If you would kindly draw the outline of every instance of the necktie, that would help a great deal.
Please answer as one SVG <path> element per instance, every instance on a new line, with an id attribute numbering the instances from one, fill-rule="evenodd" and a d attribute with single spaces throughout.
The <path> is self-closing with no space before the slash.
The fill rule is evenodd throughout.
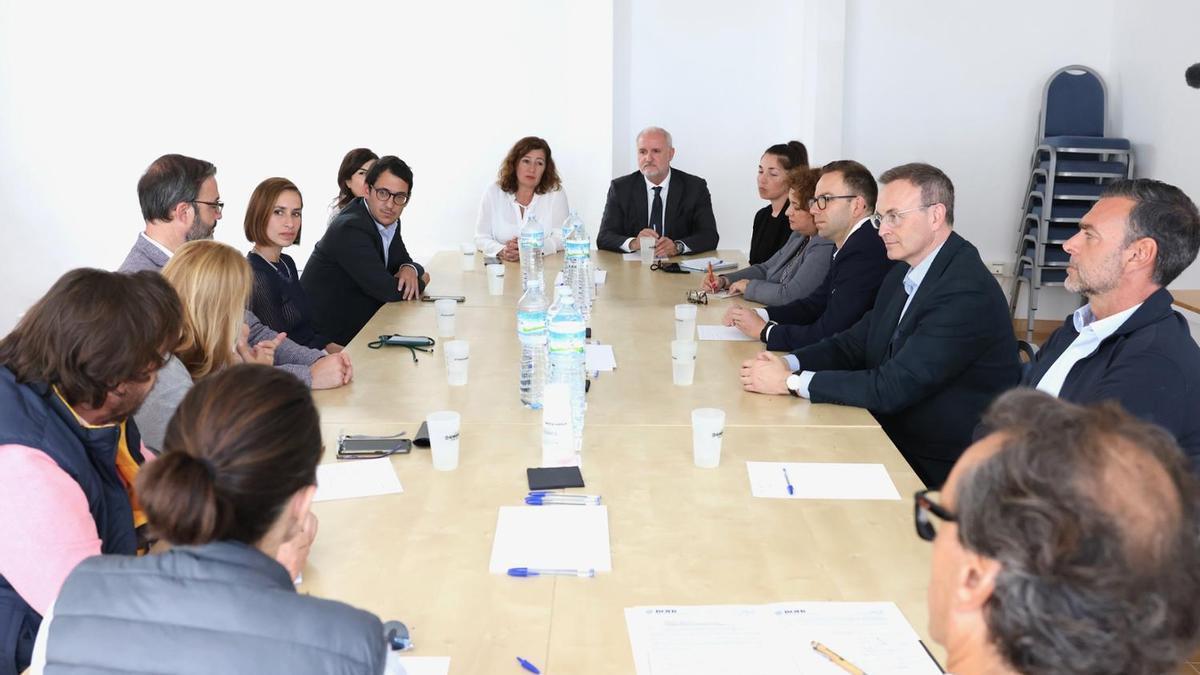
<path id="1" fill-rule="evenodd" d="M 665 234 L 663 228 L 663 205 L 661 197 L 662 186 L 657 186 L 653 188 L 654 194 L 651 210 L 649 224 L 650 228 L 661 236 Z"/>

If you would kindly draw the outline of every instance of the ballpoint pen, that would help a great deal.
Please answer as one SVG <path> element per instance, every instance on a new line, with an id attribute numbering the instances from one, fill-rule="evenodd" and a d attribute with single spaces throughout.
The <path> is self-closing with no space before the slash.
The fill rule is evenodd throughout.
<path id="1" fill-rule="evenodd" d="M 516 659 L 521 667 L 525 670 L 536 675 L 540 674 L 540 670 L 530 662 L 518 656 Z"/>
<path id="2" fill-rule="evenodd" d="M 831 662 L 852 675 L 866 675 L 866 672 L 855 666 L 821 643 L 816 641 L 812 641 L 811 645 L 813 649 L 824 656 Z"/>
<path id="3" fill-rule="evenodd" d="M 573 495 L 528 495 L 524 500 L 527 505 L 598 505 L 602 502 L 600 496 L 582 495 L 577 496 Z"/>
<path id="4" fill-rule="evenodd" d="M 520 567 L 515 567 L 507 569 L 507 575 L 515 577 L 556 576 L 573 576 L 577 577 L 590 578 L 595 576 L 595 569 L 551 569 Z"/>
<path id="5" fill-rule="evenodd" d="M 790 481 L 788 474 L 787 468 L 783 466 L 783 475 L 787 484 L 787 491 L 789 495 L 794 495 L 794 489 L 793 485 Z"/>

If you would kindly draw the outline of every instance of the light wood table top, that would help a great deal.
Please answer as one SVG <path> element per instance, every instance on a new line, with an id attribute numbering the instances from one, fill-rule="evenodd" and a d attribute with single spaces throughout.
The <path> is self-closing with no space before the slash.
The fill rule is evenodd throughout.
<path id="1" fill-rule="evenodd" d="M 1172 290 L 1171 294 L 1174 300 L 1174 304 L 1194 312 L 1200 313 L 1200 290 Z"/>
<path id="2" fill-rule="evenodd" d="M 598 297 L 593 322 L 595 338 L 614 347 L 618 368 L 595 379 L 588 400 L 583 457 L 587 493 L 601 494 L 609 509 L 613 571 L 593 579 L 557 578 L 515 579 L 487 573 L 499 506 L 521 504 L 527 489 L 525 469 L 540 463 L 540 413 L 522 408 L 517 397 L 518 344 L 514 329 L 520 270 L 509 264 L 505 295 L 488 296 L 482 270 L 460 271 L 458 253 L 447 253 L 432 261 L 430 294 L 465 294 L 468 301 L 458 306 L 456 333 L 472 343 L 469 386 L 448 387 L 441 350 L 414 363 L 404 348 L 366 349 L 366 342 L 386 333 L 437 335 L 432 303 L 398 303 L 385 306 L 348 348 L 355 363 L 355 382 L 338 390 L 316 392 L 329 461 L 333 461 L 338 433 L 413 433 L 430 410 L 451 409 L 463 414 L 460 466 L 453 472 L 433 471 L 427 449 L 391 459 L 404 486 L 403 494 L 316 504 L 320 530 L 304 574 L 303 592 L 345 601 L 411 626 L 418 655 L 450 655 L 452 673 L 516 673 L 515 656 L 524 656 L 549 673 L 633 673 L 623 608 L 634 605 L 762 603 L 793 600 L 894 600 L 939 659 L 944 653 L 927 639 L 925 597 L 931 548 L 913 533 L 911 495 L 921 484 L 872 417 L 860 409 L 743 393 L 737 383 L 737 364 L 762 349 L 758 342 L 701 342 L 694 386 L 676 387 L 670 383 L 669 344 L 674 332 L 673 307 L 700 276 L 658 273 L 603 252 L 597 262 L 610 273 Z M 903 498 L 899 501 L 827 501 L 755 499 L 750 494 L 746 460 L 878 462 L 884 464 Z M 692 466 L 690 409 L 704 406 L 722 407 L 728 415 L 720 467 L 709 471 Z M 698 323 L 718 323 L 729 301 L 714 300 L 699 309 Z M 547 281 L 557 270 L 560 257 L 548 259 Z"/>

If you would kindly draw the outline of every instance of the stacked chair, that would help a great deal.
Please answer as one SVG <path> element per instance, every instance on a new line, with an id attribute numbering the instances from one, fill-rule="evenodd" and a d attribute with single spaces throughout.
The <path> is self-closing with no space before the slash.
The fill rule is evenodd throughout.
<path id="1" fill-rule="evenodd" d="M 1039 293 L 1044 286 L 1063 286 L 1069 257 L 1062 245 L 1078 231 L 1081 218 L 1097 200 L 1106 183 L 1133 176 L 1133 155 L 1129 140 L 1107 136 L 1106 88 L 1100 75 L 1086 66 L 1073 65 L 1059 69 L 1048 80 L 1044 88 L 1036 139 L 1018 232 L 1013 279 L 1010 297 L 1010 315 L 1015 316 L 1022 283 L 1028 285 L 1026 340 L 1032 341 Z"/>

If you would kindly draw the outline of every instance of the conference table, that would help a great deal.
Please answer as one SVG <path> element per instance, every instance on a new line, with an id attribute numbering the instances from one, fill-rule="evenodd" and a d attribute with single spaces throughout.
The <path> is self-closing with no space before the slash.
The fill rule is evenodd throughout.
<path id="1" fill-rule="evenodd" d="M 674 306 L 700 284 L 700 274 L 669 274 L 605 251 L 593 254 L 608 278 L 598 289 L 592 317 L 593 341 L 613 346 L 617 368 L 593 377 L 587 403 L 582 459 L 586 494 L 601 494 L 609 512 L 612 571 L 589 578 L 512 578 L 487 571 L 500 506 L 521 504 L 528 489 L 525 470 L 541 461 L 541 412 L 522 407 L 518 394 L 519 346 L 514 313 L 520 294 L 519 266 L 508 264 L 503 295 L 489 295 L 480 255 L 469 272 L 461 269 L 461 253 L 438 253 L 430 263 L 429 294 L 466 296 L 457 307 L 455 338 L 470 341 L 469 383 L 461 387 L 448 386 L 440 339 L 434 353 L 412 355 L 403 347 L 368 348 L 367 343 L 386 333 L 437 336 L 432 302 L 386 304 L 347 347 L 354 364 L 354 382 L 343 388 L 314 392 L 321 415 L 327 462 L 334 462 L 338 434 L 414 434 L 427 413 L 450 409 L 462 414 L 459 467 L 447 472 L 433 470 L 428 448 L 389 458 L 403 485 L 403 493 L 314 504 L 320 525 L 300 591 L 346 602 L 409 625 L 416 648 L 412 655 L 451 656 L 450 673 L 521 673 L 515 657 L 529 659 L 545 673 L 634 673 L 634 665 L 623 609 L 641 605 L 753 604 L 809 600 L 894 601 L 939 661 L 945 654 L 927 635 L 926 593 L 931 548 L 914 534 L 911 494 L 923 486 L 868 411 L 741 391 L 737 366 L 762 350 L 761 342 L 700 341 L 693 386 L 672 385 L 669 342 L 674 338 Z M 750 495 L 746 461 L 865 462 L 883 464 L 903 499 L 874 501 L 761 499 Z M 704 470 L 693 465 L 690 414 L 697 407 L 717 407 L 727 412 L 720 467 Z M 718 324 L 733 300 L 713 298 L 698 308 L 697 324 Z M 548 284 L 562 265 L 562 255 L 545 259 Z M 740 253 L 719 250 L 715 255 L 745 263 Z"/>

